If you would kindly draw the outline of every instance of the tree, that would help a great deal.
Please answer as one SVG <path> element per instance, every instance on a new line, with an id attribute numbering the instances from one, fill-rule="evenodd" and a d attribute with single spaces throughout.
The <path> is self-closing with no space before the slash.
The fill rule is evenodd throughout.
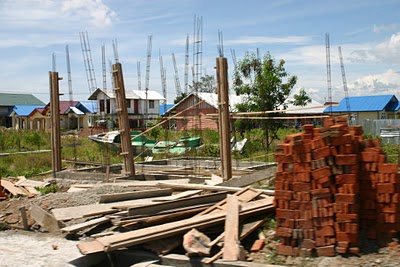
<path id="1" fill-rule="evenodd" d="M 186 93 L 181 92 L 179 95 L 178 94 L 174 100 L 174 104 L 176 104 L 186 97 L 188 94 Z"/>
<path id="2" fill-rule="evenodd" d="M 293 100 L 289 102 L 296 106 L 300 106 L 303 107 L 312 102 L 312 100 L 307 94 L 304 88 L 301 88 L 299 94 L 294 94 L 294 100 Z"/>
<path id="3" fill-rule="evenodd" d="M 233 87 L 237 95 L 244 95 L 245 99 L 244 102 L 236 106 L 237 112 L 271 111 L 280 108 L 287 108 L 287 103 L 286 101 L 297 81 L 297 76 L 290 76 L 284 67 L 285 61 L 281 59 L 277 64 L 268 52 L 263 58 L 259 58 L 253 53 L 247 53 L 238 63 L 234 73 Z M 281 121 L 275 120 L 270 120 L 266 119 L 251 123 L 240 121 L 236 125 L 239 130 L 246 130 L 250 127 L 258 126 L 263 128 L 264 132 L 264 141 L 268 149 L 273 140 L 278 139 L 277 132 L 282 125 Z M 277 113 L 266 113 L 268 117 L 279 116 Z"/>
<path id="4" fill-rule="evenodd" d="M 197 82 L 193 82 L 193 85 L 189 85 L 189 87 L 192 91 L 203 92 L 212 93 L 216 93 L 216 81 L 214 76 L 208 75 L 207 74 L 199 79 L 201 80 Z"/>

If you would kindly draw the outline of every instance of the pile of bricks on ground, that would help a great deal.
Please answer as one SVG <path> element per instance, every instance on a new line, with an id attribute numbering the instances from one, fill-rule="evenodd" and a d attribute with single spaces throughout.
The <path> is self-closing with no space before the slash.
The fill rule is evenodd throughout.
<path id="1" fill-rule="evenodd" d="M 278 171 L 276 175 L 275 194 L 275 201 L 277 225 L 276 234 L 281 239 L 276 248 L 277 254 L 296 256 L 307 256 L 316 254 L 320 256 L 333 256 L 346 253 L 359 254 L 361 245 L 365 242 L 372 242 L 381 246 L 385 246 L 395 238 L 400 228 L 400 177 L 398 173 L 398 165 L 386 163 L 386 156 L 381 148 L 379 139 L 364 140 L 362 126 L 348 126 L 346 117 L 332 117 L 325 120 L 322 128 L 315 128 L 312 124 L 303 126 L 304 132 L 288 135 L 282 144 L 277 147 L 275 158 L 278 164 Z"/>

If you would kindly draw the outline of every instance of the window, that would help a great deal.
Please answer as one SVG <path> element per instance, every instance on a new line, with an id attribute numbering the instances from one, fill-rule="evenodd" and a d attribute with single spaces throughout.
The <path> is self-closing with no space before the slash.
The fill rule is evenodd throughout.
<path id="1" fill-rule="evenodd" d="M 149 107 L 150 109 L 154 109 L 155 107 L 155 101 L 153 100 L 149 100 Z"/>
<path id="2" fill-rule="evenodd" d="M 128 99 L 127 98 L 126 103 L 127 108 L 131 108 L 131 101 L 132 100 Z"/>
<path id="3" fill-rule="evenodd" d="M 380 119 L 386 119 L 386 112 L 382 111 L 384 112 L 381 112 L 380 117 Z"/>
<path id="4" fill-rule="evenodd" d="M 110 99 L 107 99 L 106 102 L 107 106 L 106 107 L 107 109 L 106 113 L 109 114 L 111 113 L 111 108 Z"/>

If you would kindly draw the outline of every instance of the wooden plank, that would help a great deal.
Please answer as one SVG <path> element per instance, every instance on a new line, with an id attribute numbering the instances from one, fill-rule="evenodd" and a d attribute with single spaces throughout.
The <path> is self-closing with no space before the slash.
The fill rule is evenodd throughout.
<path id="1" fill-rule="evenodd" d="M 134 207 L 128 209 L 128 216 L 132 216 L 138 214 L 150 214 L 155 213 L 166 210 L 202 204 L 214 203 L 220 201 L 226 197 L 227 193 L 221 192 L 223 193 L 217 193 L 205 195 L 198 196 L 187 198 L 164 202 L 151 204 L 141 207 Z"/>
<path id="2" fill-rule="evenodd" d="M 75 184 L 71 185 L 71 187 L 80 188 L 90 188 L 108 186 L 112 186 L 133 187 L 158 187 L 159 180 L 152 180 L 150 181 L 118 181 L 114 183 L 109 183 L 89 184 Z M 183 179 L 167 180 L 170 182 L 180 184 L 188 184 L 190 181 L 190 179 Z"/>
<path id="3" fill-rule="evenodd" d="M 21 188 L 17 187 L 11 182 L 7 180 L 3 179 L 1 179 L 1 186 L 7 190 L 11 194 L 15 196 L 18 195 L 26 196 L 30 194 L 25 190 Z"/>
<path id="4" fill-rule="evenodd" d="M 27 179 L 24 177 L 19 177 L 19 181 L 15 183 L 15 186 L 26 187 L 43 187 L 49 184 L 48 182 L 38 181 Z"/>
<path id="5" fill-rule="evenodd" d="M 77 224 L 62 228 L 61 231 L 68 234 L 75 233 L 86 228 L 93 226 L 99 225 L 110 221 L 110 219 L 106 217 L 102 217 L 94 219 L 81 223 Z"/>
<path id="6" fill-rule="evenodd" d="M 129 207 L 144 206 L 153 203 L 154 199 L 162 198 L 160 197 L 156 197 L 152 198 L 140 199 L 109 203 L 105 203 L 85 205 L 70 207 L 53 209 L 52 212 L 57 220 L 61 221 L 74 219 L 88 217 L 98 215 L 102 215 L 114 213 L 118 212 L 120 210 L 126 209 Z"/>
<path id="7" fill-rule="evenodd" d="M 211 191 L 219 191 L 236 192 L 241 190 L 244 189 L 239 187 L 219 186 L 206 185 L 198 184 L 180 184 L 168 182 L 160 182 L 156 185 L 159 187 L 164 188 L 185 189 L 193 189 Z M 260 189 L 262 192 L 268 195 L 272 195 L 274 194 L 274 190 L 266 190 Z"/>
<path id="8" fill-rule="evenodd" d="M 36 204 L 32 204 L 29 210 L 31 218 L 35 220 L 38 224 L 48 231 L 51 232 L 59 232 L 60 230 L 59 224 L 55 217 L 37 205 Z"/>
<path id="9" fill-rule="evenodd" d="M 225 226 L 225 232 L 223 252 L 223 261 L 235 261 L 239 260 L 240 251 L 239 230 L 239 213 L 240 205 L 237 196 L 231 195 L 227 195 L 227 204 Z"/>
<path id="10" fill-rule="evenodd" d="M 162 196 L 168 196 L 172 194 L 173 190 L 174 189 L 155 189 L 153 190 L 145 190 L 129 192 L 122 193 L 112 194 L 101 195 L 100 198 L 99 203 L 106 203 L 120 201 L 137 199 L 153 197 Z"/>
<path id="11" fill-rule="evenodd" d="M 187 190 L 183 192 L 182 192 L 169 196 L 159 199 L 155 200 L 158 201 L 167 201 L 174 200 L 191 196 L 196 195 L 202 192 L 202 190 Z"/>
<path id="12" fill-rule="evenodd" d="M 191 218 L 178 221 L 131 231 L 123 233 L 116 234 L 112 236 L 100 237 L 93 241 L 89 241 L 90 244 L 85 244 L 82 248 L 79 243 L 78 246 L 79 250 L 84 254 L 89 254 L 97 252 L 99 247 L 103 246 L 103 251 L 109 252 L 121 248 L 143 243 L 154 240 L 156 240 L 185 232 L 195 227 L 199 229 L 217 224 L 223 222 L 226 215 L 226 211 L 221 211 L 201 216 L 196 216 Z M 244 203 L 240 212 L 240 215 L 247 215 L 256 212 L 265 211 L 273 208 L 273 198 L 266 198 L 248 203 Z M 91 250 L 92 245 L 95 249 Z"/>

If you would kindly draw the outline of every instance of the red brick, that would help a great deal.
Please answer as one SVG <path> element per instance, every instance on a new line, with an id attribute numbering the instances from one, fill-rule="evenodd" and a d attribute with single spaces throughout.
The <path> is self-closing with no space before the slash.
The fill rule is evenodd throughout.
<path id="1" fill-rule="evenodd" d="M 360 155 L 361 155 L 360 157 L 360 161 L 365 162 L 378 162 L 379 158 L 379 153 L 373 152 L 361 152 Z"/>
<path id="2" fill-rule="evenodd" d="M 344 203 L 356 203 L 357 194 L 336 194 L 335 197 L 335 201 L 339 203 L 341 202 Z"/>
<path id="3" fill-rule="evenodd" d="M 298 219 L 299 215 L 299 211 L 297 210 L 292 210 L 276 209 L 276 217 L 279 218 L 294 219 Z"/>
<path id="4" fill-rule="evenodd" d="M 331 145 L 336 146 L 344 145 L 347 144 L 351 144 L 352 142 L 352 136 L 349 134 L 345 134 L 339 137 L 331 137 Z"/>
<path id="5" fill-rule="evenodd" d="M 345 225 L 345 229 L 347 230 L 344 230 L 348 233 L 354 234 L 358 234 L 358 224 L 356 223 L 346 223 Z"/>
<path id="6" fill-rule="evenodd" d="M 286 237 L 291 237 L 292 235 L 293 229 L 288 228 L 284 227 L 277 227 L 276 230 L 276 234 L 277 236 Z"/>
<path id="7" fill-rule="evenodd" d="M 378 173 L 397 173 L 398 171 L 398 164 L 396 164 L 382 163 L 378 165 Z"/>
<path id="8" fill-rule="evenodd" d="M 356 174 L 340 174 L 342 175 L 337 175 L 335 176 L 336 182 L 336 184 L 353 184 L 357 183 L 358 178 Z"/>
<path id="9" fill-rule="evenodd" d="M 348 242 L 352 244 L 356 244 L 358 241 L 358 236 L 357 234 L 353 234 L 344 232 L 336 232 L 336 239 L 339 243 L 339 241 L 344 241 Z"/>
<path id="10" fill-rule="evenodd" d="M 311 185 L 310 183 L 300 182 L 294 182 L 292 185 L 292 187 L 293 191 L 297 192 L 301 191 L 302 192 L 309 192 L 311 189 Z"/>
<path id="11" fill-rule="evenodd" d="M 360 253 L 360 249 L 357 247 L 352 247 L 350 248 L 349 249 L 349 253 L 358 255 Z"/>
<path id="12" fill-rule="evenodd" d="M 318 189 L 314 189 L 310 191 L 312 192 L 310 192 L 312 197 L 314 198 L 318 198 L 331 197 L 332 195 L 332 194 L 329 188 L 322 188 Z"/>
<path id="13" fill-rule="evenodd" d="M 293 192 L 288 190 L 275 190 L 275 191 L 274 195 L 276 199 L 283 200 L 292 200 L 293 198 Z"/>
<path id="14" fill-rule="evenodd" d="M 308 219 L 298 219 L 300 220 L 296 220 L 296 227 L 304 229 L 309 229 L 313 228 L 312 220 L 310 219 L 306 220 Z"/>
<path id="15" fill-rule="evenodd" d="M 265 239 L 259 239 L 255 241 L 252 246 L 250 250 L 252 252 L 257 252 L 264 248 L 265 243 Z"/>
<path id="16" fill-rule="evenodd" d="M 317 230 L 316 231 L 316 236 L 323 237 L 332 236 L 336 235 L 335 234 L 334 230 L 332 226 L 325 226 Z"/>
<path id="17" fill-rule="evenodd" d="M 338 247 L 335 248 L 337 253 L 342 254 L 346 254 L 348 250 L 348 248 Z"/>
<path id="18" fill-rule="evenodd" d="M 279 155 L 275 154 L 275 161 L 279 163 L 290 163 L 294 160 L 293 159 L 292 155 Z"/>
<path id="19" fill-rule="evenodd" d="M 395 186 L 394 184 L 384 183 L 378 183 L 377 186 L 377 193 L 395 193 Z"/>
<path id="20" fill-rule="evenodd" d="M 320 169 L 313 170 L 311 173 L 311 174 L 314 179 L 318 179 L 323 177 L 327 177 L 327 176 L 329 177 L 332 173 L 331 168 L 328 166 L 325 167 Z"/>
<path id="21" fill-rule="evenodd" d="M 297 256 L 299 252 L 299 248 L 290 246 L 286 246 L 281 244 L 277 244 L 276 246 L 276 250 L 277 254 L 288 256 Z"/>
<path id="22" fill-rule="evenodd" d="M 291 228 L 292 230 L 295 226 L 295 222 L 297 222 L 293 219 L 279 218 L 277 218 L 277 225 L 280 227 Z"/>
<path id="23" fill-rule="evenodd" d="M 316 244 L 314 240 L 308 239 L 302 239 L 304 240 L 300 241 L 300 246 L 301 248 L 314 249 L 316 246 Z"/>
<path id="24" fill-rule="evenodd" d="M 318 159 L 325 158 L 331 155 L 331 152 L 329 146 L 323 146 L 325 147 L 318 148 L 313 150 L 312 153 L 312 158 L 314 159 Z"/>
<path id="25" fill-rule="evenodd" d="M 316 248 L 318 256 L 321 256 L 332 257 L 336 255 L 335 246 L 333 245 L 329 245 L 331 246 L 318 247 Z"/>
<path id="26" fill-rule="evenodd" d="M 358 164 L 358 155 L 356 154 L 350 154 L 348 155 L 337 155 L 335 158 L 337 166 L 338 165 L 353 165 Z"/>
<path id="27" fill-rule="evenodd" d="M 337 244 L 337 246 L 341 248 L 345 248 L 347 249 L 349 247 L 350 243 L 346 241 L 338 241 Z"/>

